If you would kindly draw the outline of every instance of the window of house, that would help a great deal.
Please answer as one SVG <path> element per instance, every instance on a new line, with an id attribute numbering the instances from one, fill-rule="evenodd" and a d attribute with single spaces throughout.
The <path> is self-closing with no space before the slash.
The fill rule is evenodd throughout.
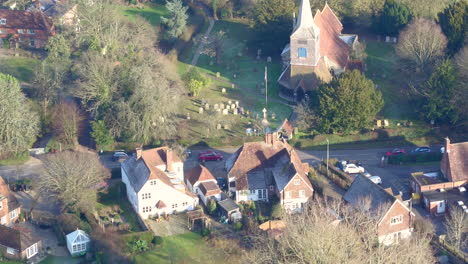
<path id="1" fill-rule="evenodd" d="M 151 197 L 151 193 L 146 193 L 142 194 L 142 199 L 150 199 Z"/>
<path id="2" fill-rule="evenodd" d="M 307 52 L 306 48 L 298 48 L 298 57 L 301 58 L 306 58 L 307 56 Z"/>
<path id="3" fill-rule="evenodd" d="M 152 181 L 150 181 L 150 185 L 156 185 L 156 181 L 154 180 Z"/>
<path id="4" fill-rule="evenodd" d="M 187 206 L 188 204 L 188 202 L 184 202 L 183 201 L 182 206 Z"/>
<path id="5" fill-rule="evenodd" d="M 15 249 L 11 248 L 8 247 L 7 249 L 7 253 L 13 255 L 15 254 Z"/>
<path id="6" fill-rule="evenodd" d="M 17 211 L 17 209 L 15 209 L 11 211 L 10 214 L 10 219 L 16 218 L 18 216 Z"/>
<path id="7" fill-rule="evenodd" d="M 28 259 L 37 254 L 37 244 L 35 244 L 33 245 L 28 248 L 27 249 L 27 257 Z"/>
<path id="8" fill-rule="evenodd" d="M 263 199 L 266 199 L 267 197 L 267 190 L 265 189 L 261 190 L 263 191 Z"/>
<path id="9" fill-rule="evenodd" d="M 172 207 L 173 209 L 178 207 L 178 204 L 172 204 Z"/>
<path id="10" fill-rule="evenodd" d="M 294 185 L 300 185 L 300 179 L 295 179 L 294 181 Z"/>
<path id="11" fill-rule="evenodd" d="M 0 25 L 6 25 L 6 19 L 2 18 L 1 20 L 0 18 Z"/>
<path id="12" fill-rule="evenodd" d="M 35 33 L 34 29 L 28 29 L 27 32 L 29 34 L 35 34 Z"/>
<path id="13" fill-rule="evenodd" d="M 263 194 L 262 190 L 259 190 L 258 193 L 258 199 L 263 199 Z"/>
<path id="14" fill-rule="evenodd" d="M 393 217 L 392 217 L 390 222 L 391 224 L 392 225 L 399 224 L 403 222 L 403 216 L 401 215 Z"/>
<path id="15" fill-rule="evenodd" d="M 31 47 L 35 47 L 35 40 L 34 39 L 30 39 L 29 44 Z"/>
<path id="16" fill-rule="evenodd" d="M 18 29 L 18 34 L 24 34 L 24 30 L 22 29 Z"/>
<path id="17" fill-rule="evenodd" d="M 255 194 L 255 190 L 250 190 L 250 194 Z"/>
<path id="18" fill-rule="evenodd" d="M 302 199 L 303 198 L 305 197 L 305 190 L 301 190 L 299 191 L 299 195 Z"/>
<path id="19" fill-rule="evenodd" d="M 147 207 L 143 207 L 143 213 L 150 212 L 151 212 L 151 206 L 145 206 Z"/>
<path id="20" fill-rule="evenodd" d="M 287 198 L 291 198 L 291 191 L 286 191 L 285 196 Z"/>
<path id="21" fill-rule="evenodd" d="M 72 250 L 74 252 L 78 251 L 77 250 L 77 245 L 73 245 Z"/>

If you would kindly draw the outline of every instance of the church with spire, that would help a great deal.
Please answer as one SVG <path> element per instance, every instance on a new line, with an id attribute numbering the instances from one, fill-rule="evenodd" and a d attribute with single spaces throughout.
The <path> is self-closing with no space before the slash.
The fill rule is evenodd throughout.
<path id="1" fill-rule="evenodd" d="M 297 101 L 301 101 L 304 97 L 306 93 L 314 90 L 322 83 L 327 83 L 331 81 L 334 75 L 338 75 L 345 71 L 348 65 L 350 52 L 357 41 L 357 35 L 341 34 L 343 26 L 327 3 L 322 10 L 318 10 L 313 17 L 309 0 L 301 0 L 298 17 L 293 20 L 293 31 L 290 37 L 290 42 L 283 50 L 281 55 L 283 61 L 284 69 L 278 80 L 282 88 L 282 93 L 289 97 L 293 98 Z"/>

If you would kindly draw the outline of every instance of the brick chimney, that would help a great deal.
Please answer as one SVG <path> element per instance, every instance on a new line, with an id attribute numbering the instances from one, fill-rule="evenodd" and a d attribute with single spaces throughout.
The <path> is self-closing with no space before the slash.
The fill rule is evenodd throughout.
<path id="1" fill-rule="evenodd" d="M 173 171 L 173 153 L 171 149 L 170 151 L 169 147 L 167 150 L 166 148 L 166 171 L 171 172 L 169 171 Z"/>
<path id="2" fill-rule="evenodd" d="M 142 148 L 136 148 L 136 158 L 137 160 L 141 158 L 142 154 Z"/>
<path id="3" fill-rule="evenodd" d="M 446 137 L 445 140 L 445 151 L 446 153 L 450 153 L 451 144 L 450 141 L 449 137 Z"/>

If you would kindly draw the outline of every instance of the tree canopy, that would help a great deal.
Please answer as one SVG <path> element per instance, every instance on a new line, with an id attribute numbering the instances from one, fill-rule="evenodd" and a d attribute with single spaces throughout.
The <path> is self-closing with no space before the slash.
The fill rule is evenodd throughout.
<path id="1" fill-rule="evenodd" d="M 439 22 L 444 33 L 448 39 L 448 53 L 452 55 L 458 52 L 462 47 L 465 41 L 466 31 L 468 27 L 468 5 L 466 0 L 462 0 L 460 1 L 456 1 L 449 5 L 444 11 L 439 14 Z"/>
<path id="2" fill-rule="evenodd" d="M 37 114 L 33 112 L 25 95 L 22 93 L 19 81 L 15 78 L 6 74 L 0 73 L 0 154 L 0 158 L 4 158 L 21 153 L 29 148 L 35 140 L 39 132 L 39 119 Z"/>
<path id="3" fill-rule="evenodd" d="M 347 133 L 368 127 L 377 113 L 381 110 L 384 104 L 381 92 L 375 88 L 373 82 L 367 78 L 357 70 L 343 73 L 340 78 L 335 78 L 331 83 L 322 85 L 318 90 L 320 123 L 319 127 L 322 132 L 327 133 L 342 132 Z"/>
<path id="4" fill-rule="evenodd" d="M 168 0 L 165 5 L 169 13 L 169 18 L 163 17 L 161 19 L 162 23 L 166 25 L 168 29 L 167 33 L 170 38 L 178 38 L 184 33 L 186 29 L 186 25 L 188 17 L 187 13 L 188 7 L 184 6 L 181 0 Z"/>
<path id="5" fill-rule="evenodd" d="M 384 35 L 389 36 L 397 36 L 400 30 L 410 21 L 412 16 L 411 12 L 409 8 L 403 4 L 399 3 L 394 0 L 386 0 L 383 8 L 381 12 L 374 23 L 374 27 L 377 32 Z"/>

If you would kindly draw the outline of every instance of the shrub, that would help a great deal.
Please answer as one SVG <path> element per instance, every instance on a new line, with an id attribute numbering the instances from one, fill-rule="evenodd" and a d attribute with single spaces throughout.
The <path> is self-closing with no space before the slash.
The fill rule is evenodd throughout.
<path id="1" fill-rule="evenodd" d="M 152 242 L 153 245 L 161 245 L 163 242 L 163 238 L 160 236 L 154 236 L 151 242 Z"/>
<path id="2" fill-rule="evenodd" d="M 240 231 L 241 230 L 243 225 L 242 224 L 240 221 L 238 222 L 236 222 L 233 227 L 235 231 Z"/>
<path id="3" fill-rule="evenodd" d="M 143 252 L 148 250 L 149 249 L 148 244 L 145 240 L 134 240 L 130 242 L 129 241 L 128 246 L 129 248 L 132 253 Z"/>
<path id="4" fill-rule="evenodd" d="M 282 204 L 278 203 L 274 205 L 272 209 L 271 217 L 274 218 L 278 219 L 282 217 L 284 213 L 284 208 L 280 205 Z"/>
<path id="5" fill-rule="evenodd" d="M 202 81 L 197 80 L 195 79 L 191 79 L 187 84 L 189 93 L 194 96 L 198 96 L 198 95 L 204 86 Z"/>

